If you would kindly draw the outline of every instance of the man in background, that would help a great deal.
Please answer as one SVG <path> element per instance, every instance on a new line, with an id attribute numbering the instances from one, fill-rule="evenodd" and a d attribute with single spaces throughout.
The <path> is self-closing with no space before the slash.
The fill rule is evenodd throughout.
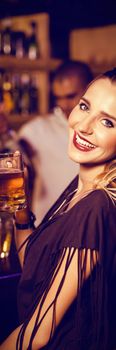
<path id="1" fill-rule="evenodd" d="M 64 189 L 77 174 L 79 169 L 77 165 L 69 159 L 67 152 L 68 148 L 68 118 L 70 113 L 74 107 L 79 101 L 80 98 L 88 84 L 93 78 L 92 72 L 91 71 L 87 64 L 77 61 L 68 60 L 59 66 L 54 73 L 51 84 L 52 97 L 53 107 L 52 112 L 45 116 L 37 116 L 34 120 L 27 123 L 19 130 L 19 139 L 30 145 L 35 151 L 37 155 L 35 168 L 36 175 L 33 192 L 32 203 L 32 209 L 36 216 L 36 224 L 39 224 L 49 209 L 57 199 Z"/>

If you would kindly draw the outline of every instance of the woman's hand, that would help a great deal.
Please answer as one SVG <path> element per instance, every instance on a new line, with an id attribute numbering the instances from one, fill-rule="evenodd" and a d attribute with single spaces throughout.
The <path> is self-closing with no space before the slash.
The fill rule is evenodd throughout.
<path id="1" fill-rule="evenodd" d="M 14 219 L 15 235 L 15 241 L 17 250 L 19 250 L 23 243 L 25 243 L 19 252 L 19 259 L 22 267 L 23 266 L 24 256 L 27 241 L 25 242 L 31 233 L 32 233 L 33 229 L 31 226 L 30 209 L 30 200 L 28 188 L 28 171 L 26 166 L 24 164 L 24 178 L 25 196 L 25 201 L 24 206 L 20 208 L 15 210 L 14 215 Z M 16 154 L 20 154 L 20 151 L 18 150 L 14 153 Z"/>

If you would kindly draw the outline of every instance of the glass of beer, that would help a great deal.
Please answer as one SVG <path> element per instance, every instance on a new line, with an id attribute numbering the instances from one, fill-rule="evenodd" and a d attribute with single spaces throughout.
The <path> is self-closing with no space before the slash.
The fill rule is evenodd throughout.
<path id="1" fill-rule="evenodd" d="M 24 166 L 21 153 L 18 151 L 14 152 L 16 153 L 8 153 L 0 154 L 0 211 L 7 211 L 11 213 L 15 213 L 15 210 L 21 209 L 25 206 L 26 202 L 25 190 L 24 171 Z"/>
<path id="2" fill-rule="evenodd" d="M 10 252 L 11 243 L 13 235 L 13 220 L 12 216 L 9 215 L 11 214 L 4 212 L 0 212 L 0 258 L 3 259 L 8 257 Z"/>

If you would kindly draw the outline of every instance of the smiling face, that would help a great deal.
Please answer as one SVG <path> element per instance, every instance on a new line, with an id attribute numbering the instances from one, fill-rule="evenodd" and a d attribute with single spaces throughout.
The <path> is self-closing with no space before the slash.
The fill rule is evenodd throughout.
<path id="1" fill-rule="evenodd" d="M 78 105 L 74 108 L 70 115 L 69 120 L 69 154 L 70 158 L 76 162 L 87 166 L 100 165 L 104 165 L 106 161 L 110 160 L 116 156 L 116 83 L 112 83 L 108 78 L 100 78 L 92 83 L 87 90 L 83 96 L 80 100 Z"/>

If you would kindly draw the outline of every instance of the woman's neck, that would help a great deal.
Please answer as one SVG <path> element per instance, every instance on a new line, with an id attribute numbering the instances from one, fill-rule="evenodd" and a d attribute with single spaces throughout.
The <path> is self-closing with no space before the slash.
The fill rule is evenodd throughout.
<path id="1" fill-rule="evenodd" d="M 96 177 L 104 171 L 104 166 L 103 164 L 98 166 L 94 166 L 92 167 L 90 166 L 80 165 L 80 170 L 78 180 L 78 192 L 83 192 L 94 188 L 95 187 L 95 183 Z"/>

